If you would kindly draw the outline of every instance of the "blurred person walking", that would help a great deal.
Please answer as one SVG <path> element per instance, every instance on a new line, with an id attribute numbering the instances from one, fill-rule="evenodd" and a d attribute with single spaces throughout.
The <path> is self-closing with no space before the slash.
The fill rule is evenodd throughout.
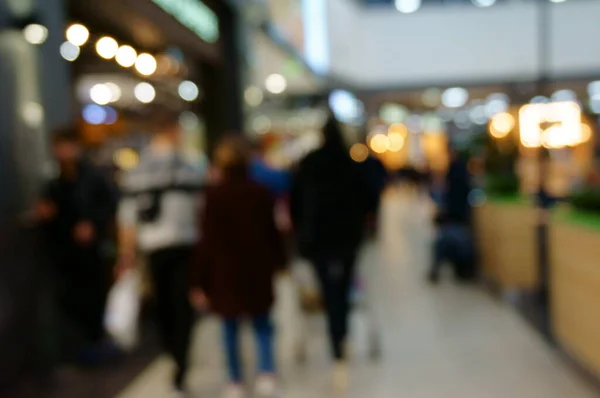
<path id="1" fill-rule="evenodd" d="M 67 128 L 54 133 L 52 137 L 52 150 L 59 167 L 59 176 L 48 182 L 36 207 L 37 218 L 42 222 L 50 260 L 56 272 L 58 287 L 57 296 L 60 309 L 66 319 L 81 333 L 89 346 L 79 354 L 79 360 L 85 364 L 93 365 L 99 362 L 106 353 L 104 344 L 106 335 L 103 324 L 104 313 L 110 277 L 108 260 L 103 252 L 104 241 L 109 238 L 109 226 L 112 224 L 116 209 L 116 198 L 114 190 L 107 179 L 83 157 L 78 132 L 75 128 Z"/>
<path id="2" fill-rule="evenodd" d="M 196 221 L 200 195 L 205 183 L 206 173 L 204 169 L 183 157 L 179 150 L 181 131 L 177 114 L 159 107 L 153 114 L 156 130 L 148 147 L 141 153 L 139 165 L 125 176 L 123 182 L 123 196 L 118 211 L 119 240 L 118 266 L 120 273 L 134 267 L 138 250 L 146 256 L 153 285 L 157 308 L 157 319 L 163 347 L 175 361 L 176 368 L 172 379 L 176 397 L 185 393 L 185 378 L 188 368 L 188 353 L 193 323 L 193 311 L 188 300 L 188 274 L 194 246 L 199 236 Z"/>
<path id="3" fill-rule="evenodd" d="M 466 159 L 457 152 L 455 148 L 449 147 L 451 162 L 445 180 L 445 186 L 442 194 L 438 199 L 440 204 L 436 221 L 438 228 L 437 234 L 434 244 L 434 257 L 428 279 L 434 284 L 439 282 L 440 273 L 444 260 L 450 260 L 455 268 L 455 273 L 458 279 L 466 280 L 474 278 L 476 273 L 471 228 L 472 211 L 469 201 L 469 195 L 472 189 L 471 178 L 468 168 Z"/>
<path id="4" fill-rule="evenodd" d="M 320 282 L 321 292 L 325 307 L 332 353 L 335 363 L 333 376 L 334 388 L 341 390 L 346 389 L 347 377 L 345 343 L 348 336 L 351 288 L 354 278 L 356 257 L 365 231 L 365 223 L 368 215 L 376 210 L 377 201 L 359 165 L 352 160 L 346 147 L 338 122 L 331 116 L 323 130 L 324 143 L 322 147 L 308 155 L 300 164 L 294 179 L 292 191 L 292 217 L 300 254 L 312 262 Z"/>
<path id="5" fill-rule="evenodd" d="M 223 333 L 230 383 L 224 393 L 227 398 L 243 397 L 245 393 L 240 355 L 239 338 L 240 323 L 246 316 L 251 320 L 258 344 L 259 375 L 255 385 L 257 397 L 273 397 L 278 393 L 274 349 L 274 328 L 270 316 L 274 299 L 273 282 L 276 272 L 284 267 L 286 260 L 283 240 L 277 228 L 274 216 L 275 200 L 267 188 L 253 181 L 250 176 L 250 148 L 242 137 L 231 136 L 222 140 L 215 150 L 214 159 L 215 166 L 220 169 L 222 177 L 218 183 L 207 191 L 204 213 L 200 220 L 203 236 L 193 265 L 191 299 L 201 310 L 206 303 L 223 319 Z"/>

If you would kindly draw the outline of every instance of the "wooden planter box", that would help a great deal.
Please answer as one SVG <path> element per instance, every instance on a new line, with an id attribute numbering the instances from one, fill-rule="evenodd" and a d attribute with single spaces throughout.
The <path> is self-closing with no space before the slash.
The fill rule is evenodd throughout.
<path id="1" fill-rule="evenodd" d="M 475 223 L 476 235 L 483 275 L 487 279 L 498 286 L 502 291 L 521 290 L 533 290 L 538 284 L 538 270 L 536 250 L 536 211 L 531 205 L 514 200 L 512 201 L 491 201 L 475 210 Z"/>
<path id="2" fill-rule="evenodd" d="M 567 352 L 595 375 L 600 378 L 600 216 L 581 217 L 581 213 L 572 213 L 568 215 L 558 216 L 552 226 L 550 236 L 551 260 L 551 294 L 552 320 L 555 335 L 560 344 Z"/>

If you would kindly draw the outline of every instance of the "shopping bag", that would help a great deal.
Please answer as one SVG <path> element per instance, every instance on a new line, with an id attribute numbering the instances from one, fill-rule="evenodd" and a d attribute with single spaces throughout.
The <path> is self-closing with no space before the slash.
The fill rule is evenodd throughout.
<path id="1" fill-rule="evenodd" d="M 129 351 L 135 348 L 138 338 L 138 321 L 140 309 L 141 280 L 139 272 L 133 270 L 125 273 L 113 287 L 109 294 L 105 314 L 105 327 L 107 332 L 118 346 L 125 351 Z"/>
<path id="2" fill-rule="evenodd" d="M 294 263 L 292 270 L 293 277 L 298 287 L 301 308 L 307 313 L 321 312 L 322 308 L 321 298 L 318 284 L 316 276 L 314 273 L 313 268 L 309 262 L 304 260 L 299 260 Z"/>

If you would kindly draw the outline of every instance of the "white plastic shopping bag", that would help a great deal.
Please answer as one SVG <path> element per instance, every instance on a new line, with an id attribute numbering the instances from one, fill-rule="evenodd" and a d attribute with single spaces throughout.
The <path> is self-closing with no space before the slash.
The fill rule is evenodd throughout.
<path id="1" fill-rule="evenodd" d="M 140 274 L 136 271 L 132 270 L 126 272 L 113 287 L 109 294 L 106 308 L 105 319 L 105 326 L 108 333 L 119 347 L 125 350 L 131 350 L 136 347 L 138 336 L 138 322 L 140 307 L 141 283 Z"/>

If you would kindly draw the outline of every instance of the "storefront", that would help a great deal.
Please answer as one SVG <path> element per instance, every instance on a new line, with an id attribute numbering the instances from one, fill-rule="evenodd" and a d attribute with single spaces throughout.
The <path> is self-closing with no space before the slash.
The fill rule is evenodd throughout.
<path id="1" fill-rule="evenodd" d="M 187 147 L 206 150 L 223 131 L 241 128 L 242 123 L 236 42 L 236 13 L 222 0 L 105 0 L 101 1 L 19 0 L 0 0 L 0 199 L 0 370 L 0 393 L 39 367 L 46 367 L 54 361 L 46 328 L 52 324 L 47 270 L 36 246 L 39 241 L 35 226 L 27 217 L 51 168 L 47 137 L 53 129 L 74 122 L 79 123 L 90 146 L 98 145 L 116 137 L 133 137 L 142 135 L 151 129 L 152 119 L 146 105 L 152 102 L 160 102 L 182 113 L 182 121 L 188 131 Z"/>
<path id="2" fill-rule="evenodd" d="M 221 2 L 154 0 L 131 0 L 126 2 L 111 0 L 102 2 L 88 2 L 70 1 L 69 20 L 61 53 L 64 59 L 72 62 L 73 89 L 72 96 L 86 141 L 91 146 L 103 146 L 107 153 L 120 146 L 139 148 L 148 137 L 147 132 L 152 130 L 152 116 L 149 104 L 158 103 L 179 112 L 184 130 L 184 147 L 192 154 L 205 153 L 218 135 L 225 130 L 238 129 L 241 122 L 235 49 L 233 45 L 235 21 L 233 12 Z"/>

